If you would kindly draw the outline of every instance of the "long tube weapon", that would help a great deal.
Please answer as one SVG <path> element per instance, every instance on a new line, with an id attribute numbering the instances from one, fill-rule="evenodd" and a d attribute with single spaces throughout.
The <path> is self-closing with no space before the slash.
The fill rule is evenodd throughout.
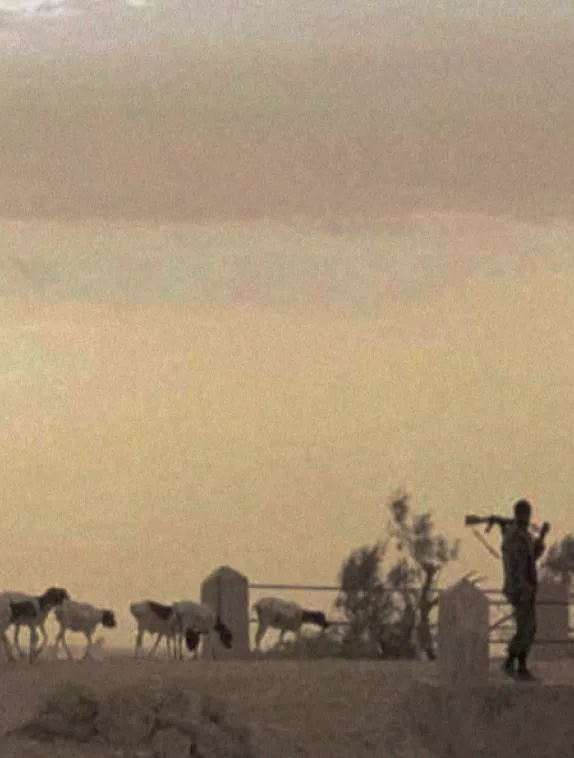
<path id="1" fill-rule="evenodd" d="M 474 526 L 484 524 L 486 525 L 485 532 L 488 533 L 496 524 L 501 530 L 503 535 L 505 530 L 513 521 L 513 519 L 494 515 L 483 517 L 475 515 L 467 515 L 465 518 L 465 526 Z M 529 527 L 531 531 L 537 534 L 543 530 L 537 524 L 530 524 Z"/>

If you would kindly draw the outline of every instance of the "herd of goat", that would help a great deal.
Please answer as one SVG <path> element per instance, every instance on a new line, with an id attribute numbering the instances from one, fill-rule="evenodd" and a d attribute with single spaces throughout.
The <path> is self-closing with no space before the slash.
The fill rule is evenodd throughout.
<path id="1" fill-rule="evenodd" d="M 59 626 L 54 648 L 56 654 L 61 643 L 70 660 L 72 656 L 66 641 L 66 631 L 83 633 L 87 641 L 83 658 L 90 656 L 93 635 L 97 627 L 115 628 L 117 624 L 114 612 L 108 609 L 101 609 L 87 603 L 81 603 L 71 599 L 68 592 L 64 588 L 51 587 L 38 596 L 8 591 L 0 593 L 0 630 L 1 642 L 8 660 L 16 660 L 6 631 L 14 625 L 13 645 L 19 658 L 23 655 L 19 642 L 21 626 L 29 627 L 30 634 L 29 658 L 31 662 L 39 656 L 49 641 L 44 624 L 52 610 Z M 201 636 L 215 632 L 224 646 L 229 649 L 233 642 L 232 632 L 210 606 L 192 601 L 180 601 L 168 606 L 150 599 L 130 604 L 130 611 L 137 624 L 135 652 L 136 658 L 140 654 L 145 632 L 157 637 L 147 656 L 151 658 L 162 639 L 166 639 L 168 658 L 183 659 L 183 639 L 189 652 L 196 657 Z M 280 630 L 280 644 L 286 632 L 299 633 L 303 624 L 313 624 L 324 630 L 330 625 L 323 612 L 303 609 L 299 604 L 268 596 L 255 603 L 252 609 L 257 613 L 258 627 L 255 638 L 257 651 L 267 630 L 273 628 Z M 43 639 L 39 646 L 39 631 Z"/>

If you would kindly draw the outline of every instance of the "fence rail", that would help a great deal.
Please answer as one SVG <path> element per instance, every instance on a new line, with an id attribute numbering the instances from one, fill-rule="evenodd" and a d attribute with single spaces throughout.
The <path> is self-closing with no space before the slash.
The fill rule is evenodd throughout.
<path id="1" fill-rule="evenodd" d="M 342 591 L 343 587 L 339 585 L 312 585 L 290 584 L 282 584 L 250 582 L 248 587 L 254 590 L 267 589 L 276 590 L 274 589 L 300 591 Z M 399 590 L 390 588 L 382 588 L 381 592 L 414 591 L 420 590 L 419 586 L 409 585 Z M 480 588 L 485 595 L 502 595 L 502 590 L 491 588 L 484 589 Z M 574 604 L 574 591 L 569 592 L 569 604 Z M 432 593 L 440 594 L 446 590 L 442 588 L 432 589 Z"/>
<path id="2" fill-rule="evenodd" d="M 298 591 L 339 591 L 343 588 L 339 586 L 333 585 L 301 585 L 279 584 L 253 583 L 249 583 L 249 589 L 295 590 Z"/>
<path id="3" fill-rule="evenodd" d="M 338 592 L 344 589 L 338 585 L 314 585 L 280 584 L 253 582 L 248 585 L 250 590 L 279 590 L 313 592 L 317 591 Z M 570 592 L 567 603 L 559 601 L 539 601 L 537 605 L 554 606 L 574 606 L 574 592 Z M 506 623 L 512 619 L 511 614 L 494 623 L 489 630 L 499 629 L 503 631 Z M 390 593 L 399 591 L 419 591 L 420 587 L 408 586 L 399 590 L 387 588 L 382 588 L 382 593 Z M 503 598 L 489 601 L 489 607 L 502 607 L 511 605 Z M 502 596 L 502 591 L 491 588 L 481 590 L 486 596 Z M 330 625 L 342 627 L 351 625 L 349 621 L 333 619 L 329 621 Z M 545 644 L 564 644 L 564 640 L 552 639 L 537 639 L 537 642 Z M 510 638 L 501 638 L 490 639 L 490 644 L 507 644 Z M 574 635 L 574 626 L 570 624 L 568 631 L 570 635 Z M 432 593 L 440 595 L 445 589 L 435 589 Z M 433 622 L 430 626 L 431 630 L 436 631 L 438 624 Z M 258 624 L 256 618 L 249 618 L 249 624 Z M 574 643 L 574 637 L 570 637 L 569 641 Z"/>

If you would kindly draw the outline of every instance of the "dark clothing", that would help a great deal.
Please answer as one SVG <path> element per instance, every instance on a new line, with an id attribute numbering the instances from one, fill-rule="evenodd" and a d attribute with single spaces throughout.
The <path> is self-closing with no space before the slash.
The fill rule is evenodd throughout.
<path id="1" fill-rule="evenodd" d="M 543 545 L 540 540 L 534 540 L 529 532 L 512 523 L 505 529 L 502 546 L 504 573 L 504 586 L 503 591 L 506 597 L 524 593 L 528 595 L 535 593 L 538 584 L 536 562 L 543 552 Z"/>
<path id="2" fill-rule="evenodd" d="M 509 601 L 513 608 L 513 612 L 516 625 L 516 632 L 508 646 L 508 654 L 514 657 L 519 657 L 523 654 L 527 655 L 531 648 L 535 638 L 536 630 L 536 612 L 535 593 L 529 599 L 508 597 Z"/>
<path id="3" fill-rule="evenodd" d="M 508 652 L 510 656 L 523 658 L 527 656 L 534 641 L 536 632 L 536 593 L 538 584 L 536 562 L 545 549 L 541 540 L 534 540 L 528 531 L 519 527 L 513 522 L 505 529 L 502 546 L 504 573 L 504 583 L 503 592 L 512 607 L 516 624 L 516 633 L 509 645 Z"/>

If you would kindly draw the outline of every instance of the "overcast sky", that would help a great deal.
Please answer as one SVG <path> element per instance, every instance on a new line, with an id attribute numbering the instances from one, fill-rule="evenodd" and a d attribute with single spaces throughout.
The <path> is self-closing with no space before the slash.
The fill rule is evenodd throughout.
<path id="1" fill-rule="evenodd" d="M 351 550 L 384 536 L 387 497 L 400 486 L 411 492 L 415 511 L 432 511 L 438 530 L 463 541 L 460 561 L 439 578 L 444 587 L 471 569 L 486 575 L 491 588 L 501 586 L 501 569 L 463 525 L 465 514 L 510 513 L 515 498 L 531 497 L 538 521 L 550 520 L 552 540 L 574 530 L 572 519 L 574 328 L 574 223 L 546 220 L 558 209 L 571 213 L 571 45 L 509 43 L 487 47 L 454 35 L 459 53 L 436 70 L 414 56 L 408 79 L 401 40 L 416 49 L 421 39 L 405 31 L 393 48 L 397 58 L 387 72 L 388 115 L 400 139 L 380 125 L 360 135 L 351 178 L 336 162 L 353 154 L 353 140 L 329 162 L 329 119 L 312 142 L 303 116 L 284 125 L 292 143 L 233 143 L 219 124 L 202 165 L 202 142 L 184 139 L 192 132 L 176 118 L 140 103 L 125 124 L 118 104 L 137 76 L 112 55 L 109 76 L 124 83 L 114 107 L 95 120 L 99 99 L 78 99 L 64 76 L 61 98 L 53 97 L 50 68 L 35 73 L 37 109 L 19 107 L 29 82 L 24 68 L 14 80 L 6 73 L 5 103 L 13 107 L 2 155 L 8 178 L 0 190 L 0 211 L 15 218 L 28 210 L 90 213 L 110 206 L 116 217 L 138 205 L 162 212 L 171 207 L 190 217 L 196 197 L 218 210 L 239 207 L 233 222 L 209 223 L 0 221 L 0 423 L 4 539 L 0 559 L 3 588 L 39 593 L 50 585 L 66 586 L 74 598 L 117 610 L 120 626 L 107 640 L 132 645 L 134 628 L 127 609 L 134 599 L 197 599 L 202 578 L 226 563 L 258 582 L 335 584 L 341 563 Z M 325 87 L 325 114 L 349 100 L 349 117 L 367 113 L 380 94 L 376 65 L 365 78 L 353 50 L 330 70 L 343 89 Z M 226 108 L 249 115 L 264 83 L 248 65 Z M 486 208 L 506 213 L 506 218 L 466 213 L 392 216 L 404 194 L 422 207 Z M 284 198 L 310 216 L 289 226 L 269 221 L 238 221 L 243 207 L 263 216 Z M 202 69 L 206 103 L 217 102 L 217 57 Z M 386 214 L 378 227 L 365 226 L 354 203 L 366 202 L 372 214 L 379 200 Z M 334 596 L 284 594 L 328 610 Z M 296 55 L 274 73 L 297 78 Z M 427 36 L 429 61 L 442 38 L 432 27 Z M 87 58 L 78 70 L 88 83 L 95 69 Z M 308 101 L 302 84 L 293 97 L 294 107 Z M 402 111 L 408 97 L 429 107 Z M 171 104 L 176 117 L 182 90 L 173 89 Z M 346 203 L 334 201 L 353 181 Z M 352 224 L 336 208 L 357 212 Z M 316 70 L 303 61 L 299 76 Z M 269 103 L 280 96 L 269 84 Z"/>
<path id="2" fill-rule="evenodd" d="M 541 518 L 551 520 L 556 538 L 571 528 L 572 405 L 574 276 L 569 257 L 573 232 L 566 227 L 536 227 L 462 218 L 422 219 L 420 225 L 346 236 L 305 233 L 265 226 L 158 228 L 4 224 L 1 249 L 13 295 L 4 294 L 0 329 L 4 543 L 0 560 L 4 587 L 40 593 L 48 584 L 65 585 L 76 598 L 119 608 L 124 627 L 113 638 L 130 642 L 132 630 L 125 610 L 130 600 L 150 597 L 166 601 L 198 597 L 200 580 L 219 565 L 229 564 L 256 581 L 332 584 L 348 551 L 382 536 L 385 496 L 401 485 L 413 493 L 415 510 L 431 510 L 441 531 L 465 538 L 461 565 L 443 577 L 444 582 L 471 568 L 488 573 L 496 587 L 501 578 L 494 561 L 462 526 L 465 513 L 508 513 L 515 497 L 532 496 Z M 178 239 L 181 252 L 178 291 L 158 274 L 160 239 L 168 250 Z M 106 256 L 81 256 L 100 245 L 103 233 L 110 240 Z M 112 278 L 126 284 L 122 298 L 110 291 Z M 136 239 L 139 257 L 119 255 Z M 32 285 L 23 272 L 36 268 L 38 280 Z M 332 597 L 309 599 L 329 605 Z"/>

